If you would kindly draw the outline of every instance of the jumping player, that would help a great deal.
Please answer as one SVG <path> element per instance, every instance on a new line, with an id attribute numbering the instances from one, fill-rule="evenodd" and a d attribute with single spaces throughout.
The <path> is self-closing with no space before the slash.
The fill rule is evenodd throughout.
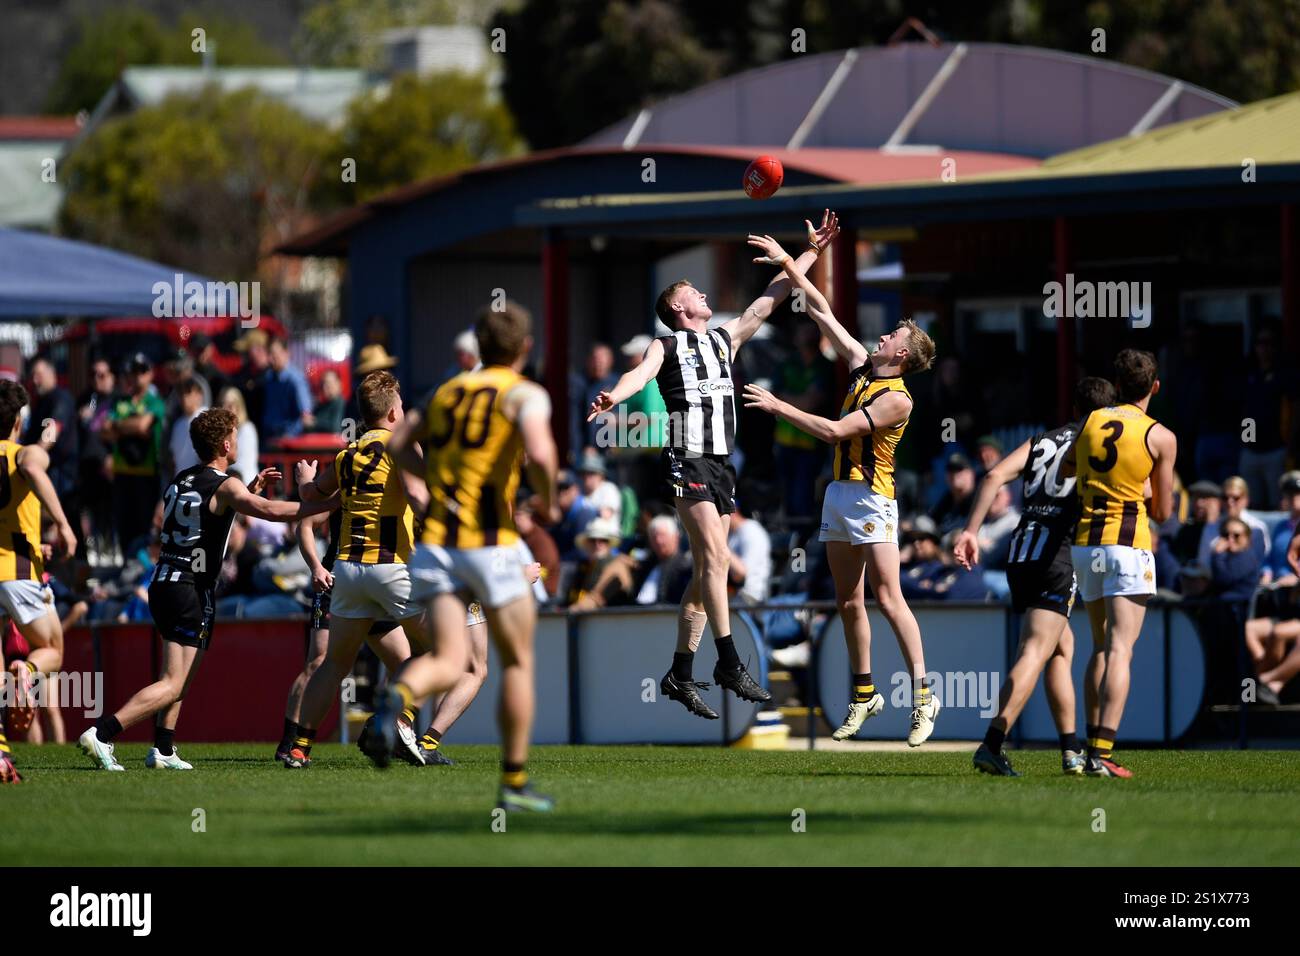
<path id="1" fill-rule="evenodd" d="M 671 284 L 657 297 L 656 314 L 672 332 L 651 342 L 640 365 L 624 374 L 611 391 L 599 393 L 589 411 L 588 422 L 640 392 L 653 377 L 657 381 L 669 414 L 669 437 L 661 459 L 664 479 L 675 498 L 677 514 L 688 535 L 695 573 L 682 599 L 673 664 L 661 683 L 662 694 L 683 704 L 690 713 L 710 720 L 719 718 L 698 693 L 710 684 L 693 680 L 693 662 L 707 621 L 711 628 L 718 654 L 712 680 L 748 702 L 768 702 L 772 696 L 748 674 L 736 651 L 731 634 L 727 596 L 730 515 L 734 512 L 735 471 L 730 459 L 734 447 L 736 414 L 731 368 L 737 352 L 790 293 L 791 280 L 781 275 L 739 317 L 710 330 L 708 323 L 712 314 L 706 295 L 685 279 Z M 790 266 L 790 272 L 802 277 L 838 233 L 838 217 L 826 209 L 820 230 L 807 223 L 809 246 Z"/>
<path id="2" fill-rule="evenodd" d="M 1175 434 L 1147 414 L 1149 403 L 1160 387 L 1154 355 L 1148 352 L 1125 348 L 1115 359 L 1115 385 L 1119 404 L 1095 410 L 1085 420 L 1077 440 L 1063 462 L 1065 474 L 1075 474 L 1081 510 L 1071 554 L 1080 594 L 1088 612 L 1094 647 L 1085 676 L 1085 700 L 1089 721 L 1086 773 L 1091 776 L 1132 777 L 1131 772 L 1113 759 L 1113 748 L 1129 690 L 1131 658 L 1144 619 L 1146 603 L 1155 591 L 1155 573 L 1148 516 L 1161 523 L 1172 513 L 1174 468 L 1177 446 Z"/>
<path id="3" fill-rule="evenodd" d="M 973 759 L 975 769 L 994 775 L 1019 776 L 1002 750 L 1004 739 L 1026 704 L 1040 673 L 1044 672 L 1047 697 L 1060 738 L 1064 774 L 1082 775 L 1086 761 L 1076 735 L 1076 712 L 1072 673 L 1073 636 L 1067 624 L 1077 590 L 1070 551 L 1079 510 L 1074 477 L 1060 477 L 1061 463 L 1078 435 L 1082 422 L 1093 410 L 1115 404 L 1115 388 L 1102 378 L 1086 377 L 1077 382 L 1074 403 L 1075 421 L 1030 438 L 990 470 L 980 486 L 965 527 L 954 545 L 956 561 L 969 570 L 980 558 L 978 532 L 1000 488 L 1020 477 L 1023 481 L 1022 517 L 1011 537 L 1007 571 L 1014 613 L 1024 614 L 1018 657 L 1001 689 L 999 709 Z"/>
<path id="4" fill-rule="evenodd" d="M 502 310 L 483 310 L 475 326 L 483 367 L 457 375 L 436 391 L 422 410 L 411 410 L 389 445 L 403 467 L 423 476 L 429 491 L 429 508 L 411 566 L 414 592 L 427 606 L 426 628 L 434 650 L 409 661 L 376 710 L 376 723 L 389 747 L 375 746 L 368 753 L 382 767 L 397 731 L 395 716 L 421 697 L 450 690 L 461 678 L 468 662 L 463 593 L 481 604 L 502 662 L 500 717 L 503 741 L 502 774 L 498 805 L 507 810 L 550 811 L 554 801 L 530 788 L 525 767 L 533 713 L 533 643 L 537 609 L 525 573 L 512 511 L 526 455 L 531 488 L 539 495 L 541 514 L 549 520 L 555 518 L 557 451 L 550 431 L 551 403 L 546 391 L 520 374 L 533 345 L 530 313 L 511 301 Z M 416 443 L 424 447 L 424 463 L 415 452 Z"/>
<path id="5" fill-rule="evenodd" d="M 55 674 L 62 664 L 63 642 L 62 626 L 43 580 L 43 557 L 41 537 L 41 511 L 43 506 L 55 524 L 60 553 L 74 555 L 77 542 L 48 475 L 49 455 L 40 445 L 19 445 L 17 441 L 29 414 L 29 397 L 24 387 L 14 381 L 0 381 L 0 435 L 6 436 L 0 443 L 0 608 L 11 619 L 32 649 L 26 661 L 14 661 L 10 666 L 8 679 L 13 681 L 14 713 L 34 714 L 31 704 L 35 674 Z M 19 782 L 6 742 L 0 725 L 0 782 Z"/>
<path id="6" fill-rule="evenodd" d="M 265 499 L 258 492 L 281 477 L 277 469 L 264 469 L 248 486 L 226 471 L 236 459 L 238 422 L 234 413 L 219 407 L 200 412 L 190 424 L 190 438 L 201 463 L 178 473 L 163 495 L 162 549 L 149 588 L 149 609 L 164 644 L 162 674 L 157 681 L 140 690 L 116 713 L 104 715 L 78 739 L 81 747 L 98 768 L 117 772 L 124 769 L 115 758 L 113 740 L 128 726 L 157 713 L 155 744 L 146 758 L 147 767 L 184 770 L 193 768 L 174 751 L 174 735 L 182 703 L 211 640 L 215 614 L 215 589 L 235 512 L 272 521 L 289 522 L 327 510 L 336 504 L 335 500 L 301 503 Z"/>
<path id="7" fill-rule="evenodd" d="M 879 339 L 876 349 L 870 353 L 837 322 L 823 294 L 795 266 L 791 258 L 771 236 L 749 236 L 749 244 L 765 254 L 754 262 L 780 264 L 806 297 L 809 313 L 843 360 L 854 370 L 838 421 L 803 412 L 754 384 L 745 386 L 745 405 L 779 416 L 812 436 L 835 446 L 832 483 L 826 488 L 819 539 L 825 543 L 853 672 L 853 694 L 844 723 L 832 735 L 839 741 L 856 735 L 865 720 L 882 712 L 885 698 L 876 690 L 870 668 L 870 627 L 865 606 L 864 573 L 870 581 L 872 595 L 895 634 L 913 681 L 913 706 L 907 743 L 915 748 L 930 738 L 941 703 L 928 684 L 920 630 L 901 592 L 893 455 L 912 411 L 912 400 L 902 376 L 927 369 L 934 363 L 935 343 L 910 319 Z"/>

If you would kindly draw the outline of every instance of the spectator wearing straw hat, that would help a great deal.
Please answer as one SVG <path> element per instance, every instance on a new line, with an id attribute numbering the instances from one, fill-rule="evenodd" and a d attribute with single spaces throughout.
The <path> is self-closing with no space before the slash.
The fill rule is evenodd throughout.
<path id="1" fill-rule="evenodd" d="M 616 546 L 621 537 L 618 524 L 610 518 L 599 516 L 592 519 L 576 537 L 576 545 L 582 556 L 565 604 L 584 606 L 603 606 L 612 602 L 613 594 L 597 594 L 595 590 L 607 567 L 617 556 Z"/>
<path id="2" fill-rule="evenodd" d="M 361 347 L 354 370 L 352 393 L 345 406 L 343 422 L 351 421 L 357 429 L 358 434 L 364 429 L 362 416 L 357 401 L 357 387 L 362 379 L 372 372 L 391 369 L 398 365 L 398 359 L 391 355 L 383 343 L 372 342 Z"/>

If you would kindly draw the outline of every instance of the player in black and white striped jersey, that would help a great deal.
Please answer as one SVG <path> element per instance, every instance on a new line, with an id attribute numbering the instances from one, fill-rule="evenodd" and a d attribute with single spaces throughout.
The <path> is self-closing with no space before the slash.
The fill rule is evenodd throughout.
<path id="1" fill-rule="evenodd" d="M 673 666 L 660 683 L 662 692 L 701 718 L 716 719 L 720 716 L 705 703 L 698 691 L 710 685 L 693 680 L 693 659 L 707 621 L 711 625 L 718 654 L 713 680 L 749 702 L 767 702 L 771 696 L 747 672 L 732 642 L 727 601 L 727 579 L 730 556 L 727 544 L 730 516 L 734 512 L 735 472 L 730 460 L 735 443 L 736 409 L 731 369 L 736 353 L 790 293 L 791 280 L 782 272 L 740 316 L 710 330 L 711 311 L 704 293 L 685 280 L 673 283 L 658 296 L 655 312 L 672 333 L 652 341 L 641 364 L 623 375 L 611 391 L 600 393 L 589 409 L 588 422 L 639 392 L 653 377 L 657 380 L 669 414 L 669 438 L 662 454 L 663 475 L 675 498 L 677 514 L 687 532 L 694 561 L 694 575 L 682 601 Z M 839 232 L 837 215 L 826 209 L 819 229 L 806 222 L 809 246 L 795 262 L 800 274 L 805 273 Z"/>
<path id="2" fill-rule="evenodd" d="M 1080 508 L 1074 477 L 1061 477 L 1060 467 L 1090 411 L 1115 403 L 1115 386 L 1103 379 L 1088 376 L 1077 383 L 1074 402 L 1075 421 L 1030 438 L 992 468 L 981 484 L 965 527 L 953 547 L 957 561 L 969 570 L 979 559 L 978 531 L 999 489 L 1017 478 L 1023 478 L 1022 517 L 1010 540 L 1007 573 L 1014 613 L 1024 613 L 1018 657 L 1001 689 L 999 711 L 992 719 L 984 741 L 974 756 L 975 768 L 994 775 L 1019 776 L 1001 749 L 1007 733 L 1025 706 L 1041 671 L 1045 671 L 1045 689 L 1060 738 L 1063 772 L 1074 775 L 1084 772 L 1084 751 L 1076 737 L 1074 688 L 1071 670 L 1073 643 L 1068 621 L 1077 590 L 1070 550 Z"/>

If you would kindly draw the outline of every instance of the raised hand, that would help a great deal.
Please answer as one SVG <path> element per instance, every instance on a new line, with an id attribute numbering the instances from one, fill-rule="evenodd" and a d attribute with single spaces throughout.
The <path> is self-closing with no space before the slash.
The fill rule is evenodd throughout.
<path id="1" fill-rule="evenodd" d="M 283 474 L 275 467 L 268 467 L 260 472 L 248 486 L 250 492 L 257 494 L 261 494 L 281 479 Z"/>
<path id="2" fill-rule="evenodd" d="M 761 236 L 750 234 L 747 240 L 748 244 L 764 254 L 756 257 L 752 261 L 756 264 L 779 265 L 789 256 L 777 241 L 770 236 L 766 235 Z"/>
<path id="3" fill-rule="evenodd" d="M 613 405 L 611 394 L 607 391 L 600 391 L 591 405 L 589 411 L 586 421 L 591 422 L 599 415 L 611 409 Z"/>
<path id="4" fill-rule="evenodd" d="M 295 484 L 299 486 L 314 480 L 317 474 L 318 467 L 315 461 L 301 460 L 295 464 L 294 469 Z"/>
<path id="5" fill-rule="evenodd" d="M 775 413 L 780 401 L 769 391 L 751 383 L 744 386 L 743 394 L 745 408 L 754 408 L 771 414 Z"/>
<path id="6" fill-rule="evenodd" d="M 820 228 L 815 228 L 809 219 L 805 221 L 810 246 L 819 252 L 823 251 L 839 234 L 838 214 L 825 208 Z"/>

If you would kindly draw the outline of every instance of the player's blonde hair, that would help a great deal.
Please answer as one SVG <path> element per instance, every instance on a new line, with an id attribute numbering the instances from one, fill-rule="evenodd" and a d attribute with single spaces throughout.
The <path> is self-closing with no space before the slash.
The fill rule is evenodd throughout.
<path id="1" fill-rule="evenodd" d="M 400 387 L 397 379 L 387 370 L 378 370 L 367 374 L 358 387 L 357 395 L 359 409 L 367 425 L 376 425 L 383 421 L 399 397 Z"/>
<path id="2" fill-rule="evenodd" d="M 908 356 L 902 369 L 904 373 L 924 371 L 930 368 L 934 363 L 936 351 L 935 344 L 929 335 L 917 325 L 915 321 L 909 318 L 901 321 L 899 327 L 907 331 L 907 342 Z"/>

